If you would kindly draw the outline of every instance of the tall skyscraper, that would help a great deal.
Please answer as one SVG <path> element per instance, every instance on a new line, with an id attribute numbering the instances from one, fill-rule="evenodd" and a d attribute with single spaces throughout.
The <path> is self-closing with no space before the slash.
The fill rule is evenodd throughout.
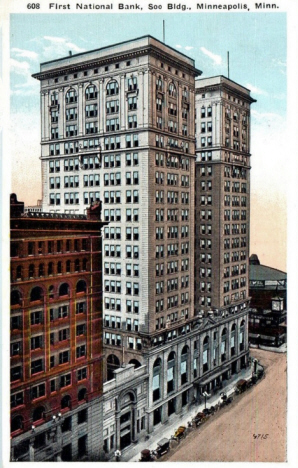
<path id="1" fill-rule="evenodd" d="M 213 262 L 221 262 L 218 247 L 223 241 L 220 220 L 224 214 L 215 199 L 210 209 L 209 197 L 217 186 L 217 201 L 222 196 L 224 144 L 220 144 L 223 132 L 213 101 L 220 102 L 221 96 L 205 99 L 206 119 L 197 121 L 197 133 L 206 121 L 206 148 L 195 148 L 195 104 L 198 112 L 199 84 L 195 85 L 195 77 L 202 73 L 195 68 L 195 61 L 148 35 L 127 42 L 41 64 L 40 73 L 34 75 L 41 83 L 41 146 L 43 209 L 56 212 L 82 213 L 89 204 L 102 200 L 104 220 L 110 223 L 104 229 L 103 285 L 104 293 L 104 340 L 106 388 L 117 394 L 116 384 L 121 387 L 121 371 L 126 380 L 114 403 L 106 394 L 105 447 L 108 452 L 114 447 L 122 449 L 170 419 L 172 415 L 186 411 L 193 396 L 199 396 L 205 391 L 213 392 L 248 362 L 247 318 L 248 298 L 243 293 L 248 286 L 242 282 L 248 271 L 241 273 L 239 300 L 234 297 L 233 308 L 220 309 L 221 281 L 216 273 L 200 258 L 203 252 L 199 233 L 195 242 L 195 228 L 202 231 L 202 240 L 212 250 Z M 201 216 L 199 191 L 206 196 L 205 218 L 211 209 L 210 222 L 195 221 L 195 214 Z M 247 90 L 235 84 L 248 114 L 251 99 Z M 206 291 L 197 276 L 204 264 Z M 200 171 L 205 164 L 213 168 L 206 178 Z M 249 202 L 246 194 L 246 205 L 238 216 L 248 216 Z M 129 384 L 129 375 L 138 375 L 139 385 Z M 247 159 L 236 165 L 247 171 L 248 152 L 244 151 Z M 216 147 L 212 147 L 212 134 L 216 130 Z M 246 225 L 246 233 L 241 236 L 247 240 L 249 232 Z M 133 374 L 131 363 L 139 372 Z M 206 179 L 208 191 L 202 188 Z M 148 396 L 146 405 L 143 397 L 144 393 Z M 245 128 L 248 140 L 248 120 Z M 212 164 L 207 163 L 210 152 Z M 214 119 L 211 128 L 208 119 Z M 195 256 L 195 248 L 201 249 Z M 205 255 L 209 259 L 210 249 Z"/>
<path id="2" fill-rule="evenodd" d="M 212 310 L 221 315 L 240 312 L 245 315 L 246 327 L 249 302 L 248 298 L 250 203 L 250 105 L 256 101 L 250 96 L 250 91 L 242 86 L 222 76 L 196 80 L 196 221 L 195 252 L 195 312 L 205 314 Z"/>

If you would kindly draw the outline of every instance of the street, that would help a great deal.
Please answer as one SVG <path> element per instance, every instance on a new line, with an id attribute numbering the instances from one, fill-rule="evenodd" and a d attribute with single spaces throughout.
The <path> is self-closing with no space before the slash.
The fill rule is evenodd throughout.
<path id="1" fill-rule="evenodd" d="M 286 462 L 286 389 L 287 365 L 285 353 L 275 353 L 252 348 L 251 356 L 260 360 L 265 369 L 266 377 L 240 395 L 235 396 L 233 403 L 219 411 L 204 424 L 197 429 L 192 429 L 187 436 L 179 445 L 173 444 L 169 453 L 161 458 L 160 461 L 180 461 L 189 462 L 193 461 L 252 462 Z"/>

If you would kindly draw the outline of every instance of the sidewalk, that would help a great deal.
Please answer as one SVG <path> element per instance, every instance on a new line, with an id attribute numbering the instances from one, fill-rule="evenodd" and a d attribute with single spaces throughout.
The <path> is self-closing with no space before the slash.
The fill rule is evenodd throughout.
<path id="1" fill-rule="evenodd" d="M 144 441 L 139 441 L 136 445 L 132 445 L 122 452 L 121 462 L 139 462 L 141 451 L 144 449 L 155 450 L 157 447 L 157 442 L 163 438 L 170 439 L 171 435 L 173 435 L 178 426 L 183 425 L 187 427 L 187 422 L 191 420 L 197 413 L 205 408 L 205 404 L 203 403 L 199 405 L 191 405 L 188 411 L 184 415 L 179 414 L 172 417 L 169 422 L 158 427 L 154 433 L 148 435 L 149 439 Z M 220 393 L 225 392 L 228 396 L 234 392 L 235 385 L 238 380 L 251 377 L 253 367 L 240 371 L 237 375 L 234 380 L 230 382 L 227 386 L 220 390 L 217 394 L 210 397 L 207 402 L 207 407 L 213 406 L 221 400 Z M 113 457 L 110 461 L 115 461 Z"/>
<path id="2" fill-rule="evenodd" d="M 278 353 L 286 353 L 287 351 L 287 343 L 283 343 L 280 347 L 272 347 L 261 345 L 260 344 L 258 348 L 258 345 L 250 344 L 250 349 L 259 349 L 268 351 Z"/>

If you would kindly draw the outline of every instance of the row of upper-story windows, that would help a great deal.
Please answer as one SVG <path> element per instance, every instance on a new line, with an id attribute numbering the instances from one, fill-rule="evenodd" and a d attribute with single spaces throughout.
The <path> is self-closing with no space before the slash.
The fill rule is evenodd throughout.
<path id="1" fill-rule="evenodd" d="M 105 332 L 104 336 L 104 340 L 106 345 L 119 346 L 123 346 L 122 339 L 121 335 Z M 130 349 L 134 349 L 141 350 L 142 348 L 142 342 L 140 338 L 128 337 L 127 338 L 126 344 L 127 346 L 126 347 Z"/>
<path id="2" fill-rule="evenodd" d="M 167 300 L 167 309 L 172 309 L 178 307 L 179 307 L 179 298 L 178 293 L 177 295 L 168 297 Z M 164 303 L 165 303 L 164 299 L 158 299 L 155 303 L 155 313 L 159 313 L 164 311 Z M 178 311 L 172 314 L 168 315 L 168 321 L 172 322 L 176 322 L 178 318 Z M 188 318 L 188 314 L 189 312 L 188 308 L 186 309 L 181 309 L 180 314 L 181 318 Z M 184 292 L 182 297 L 184 302 L 181 305 L 187 304 L 188 300 L 186 302 L 185 299 L 185 295 Z M 162 327 L 163 317 L 159 317 L 160 325 L 162 329 Z"/>
<path id="3" fill-rule="evenodd" d="M 63 282 L 59 287 L 55 290 L 54 284 L 49 286 L 46 293 L 43 287 L 37 286 L 33 287 L 28 297 L 29 301 L 32 302 L 44 301 L 45 295 L 50 300 L 57 298 L 59 299 L 63 297 L 70 297 L 71 289 L 69 283 Z M 23 305 L 23 294 L 17 289 L 11 290 L 11 305 Z M 81 279 L 77 282 L 73 291 L 75 294 L 79 294 L 87 292 L 87 285 L 85 281 Z M 57 265 L 62 271 L 62 266 L 60 260 Z M 66 308 L 69 306 L 65 306 Z"/>
<path id="4" fill-rule="evenodd" d="M 173 191 L 167 191 L 166 196 L 167 194 L 167 203 L 170 204 L 178 204 L 179 202 L 179 192 Z M 164 196 L 165 194 L 164 190 L 157 190 L 155 193 L 155 201 L 156 203 L 160 203 L 164 204 L 165 200 Z M 182 205 L 183 204 L 189 204 L 189 192 L 181 192 L 180 197 Z"/>
<path id="5" fill-rule="evenodd" d="M 50 332 L 50 345 L 52 346 L 56 344 L 60 343 L 64 341 L 69 341 L 70 337 L 70 328 L 68 327 L 56 331 Z M 31 351 L 41 349 L 43 349 L 45 345 L 45 334 L 40 334 L 31 337 L 30 342 L 30 347 Z M 22 355 L 22 341 L 15 341 L 11 343 L 11 356 L 18 356 Z M 75 336 L 77 337 L 81 336 L 85 336 L 87 332 L 87 325 L 85 321 L 76 325 L 75 332 Z"/>
<path id="6" fill-rule="evenodd" d="M 121 263 L 109 262 L 104 262 L 104 271 L 105 275 L 121 275 L 123 271 L 121 268 Z M 126 276 L 130 276 L 139 277 L 140 272 L 139 265 L 140 264 L 136 264 L 126 263 L 125 268 L 125 274 Z"/>
<path id="7" fill-rule="evenodd" d="M 198 285 L 198 287 L 199 291 L 204 293 L 206 292 L 208 293 L 212 292 L 212 283 L 210 282 L 200 281 Z"/>
<path id="8" fill-rule="evenodd" d="M 237 238 L 228 239 L 230 238 L 224 239 L 224 248 L 227 249 L 234 248 L 245 247 L 246 245 L 246 237 L 240 237 L 242 238 L 236 237 Z"/>
<path id="9" fill-rule="evenodd" d="M 245 221 L 246 217 L 246 210 L 233 210 L 227 209 L 225 210 L 224 211 L 224 221 L 237 220 L 244 219 Z"/>
<path id="10" fill-rule="evenodd" d="M 96 169 L 100 168 L 99 158 L 95 155 L 88 156 L 83 156 L 80 163 L 79 158 L 69 159 L 64 159 L 64 172 L 70 172 L 74 170 L 79 170 L 79 168 L 86 169 Z M 61 160 L 49 160 L 49 173 L 56 173 L 60 172 L 61 164 Z"/>
<path id="11" fill-rule="evenodd" d="M 91 155 L 89 156 L 83 156 L 80 162 L 79 158 L 68 158 L 63 160 L 64 172 L 68 172 L 77 171 L 81 168 L 84 169 L 95 169 L 100 167 L 99 158 L 95 155 Z M 105 155 L 104 160 L 104 167 L 106 168 L 121 167 L 121 154 L 111 154 L 109 155 Z M 138 153 L 127 153 L 125 156 L 125 160 L 126 166 L 139 165 L 139 160 Z M 56 172 L 60 172 L 61 162 L 60 160 L 49 160 L 49 172 L 52 173 Z M 79 182 L 78 176 L 74 179 L 65 179 L 65 182 L 72 181 L 74 184 Z M 60 184 L 60 179 L 58 179 L 49 181 L 56 184 Z M 99 180 L 99 174 L 94 176 L 94 180 Z M 109 139 L 109 145 L 111 142 Z"/>
<path id="12" fill-rule="evenodd" d="M 168 239 L 179 238 L 179 227 L 177 226 L 168 226 L 167 231 L 167 237 Z M 155 237 L 158 241 L 164 239 L 164 231 L 165 233 L 164 227 L 156 227 L 155 231 L 156 233 Z M 185 238 L 189 236 L 189 226 L 187 225 L 185 226 L 181 226 L 180 231 L 181 238 Z"/>
<path id="13" fill-rule="evenodd" d="M 67 260 L 65 264 L 61 261 L 55 262 L 40 263 L 39 265 L 31 264 L 25 269 L 23 265 L 18 265 L 12 269 L 11 274 L 11 281 L 21 281 L 21 280 L 37 278 L 58 274 L 67 273 L 72 273 L 82 271 L 87 271 L 88 265 L 88 259 L 86 258 L 81 259 Z"/>
<path id="14" fill-rule="evenodd" d="M 212 240 L 210 239 L 200 239 L 199 242 L 200 248 L 205 249 L 211 249 L 212 247 Z"/>
<path id="15" fill-rule="evenodd" d="M 123 288 L 122 287 L 121 281 L 111 280 L 105 280 L 104 283 L 104 292 L 109 293 L 121 294 Z M 128 295 L 138 296 L 139 295 L 140 287 L 139 283 L 126 281 L 125 286 L 125 294 Z"/>
<path id="16" fill-rule="evenodd" d="M 239 239 L 240 238 L 235 238 L 231 240 L 231 243 L 229 238 L 225 239 L 224 240 L 224 249 L 227 249 L 241 247 L 246 247 L 247 243 L 247 239 L 246 237 L 242 237 Z"/>
<path id="17" fill-rule="evenodd" d="M 109 328 L 118 329 L 122 329 L 128 331 L 133 331 L 138 332 L 139 330 L 139 320 L 137 319 L 126 318 L 126 320 L 122 322 L 121 317 L 105 314 L 104 319 L 104 326 Z"/>
<path id="18" fill-rule="evenodd" d="M 104 221 L 121 221 L 121 209 L 105 209 L 104 212 Z M 137 208 L 134 209 L 128 208 L 126 210 L 126 222 L 138 222 L 139 220 L 139 209 Z"/>
<path id="19" fill-rule="evenodd" d="M 170 118 L 175 117 L 177 117 L 178 113 L 178 105 L 173 102 L 168 102 L 168 115 Z M 156 110 L 160 113 L 162 113 L 163 109 L 165 109 L 164 105 L 165 101 L 163 97 L 157 96 L 156 99 Z M 189 110 L 188 106 L 184 107 L 184 105 L 181 109 L 181 116 L 183 120 L 188 120 Z M 161 129 L 165 127 L 165 121 L 161 116 L 160 114 L 157 117 L 156 123 L 157 127 Z M 168 123 L 168 131 L 174 131 L 172 125 Z M 176 127 L 175 134 L 177 131 L 177 124 Z M 174 129 L 176 121 L 174 121 Z"/>
<path id="20" fill-rule="evenodd" d="M 225 180 L 224 183 L 224 191 L 229 192 L 231 191 L 237 193 L 247 193 L 247 185 L 246 183 L 234 182 L 231 183 L 230 180 Z"/>
<path id="21" fill-rule="evenodd" d="M 105 88 L 106 96 L 111 96 L 119 94 L 119 84 L 116 80 L 112 80 L 107 83 Z M 85 91 L 85 100 L 92 100 L 98 98 L 98 87 L 94 84 L 90 84 Z M 69 104 L 78 102 L 78 93 L 75 88 L 71 88 L 66 92 L 65 99 L 66 104 Z M 132 76 L 127 79 L 126 84 L 126 91 L 136 91 L 138 88 L 137 76 Z M 59 95 L 58 91 L 53 91 L 50 96 L 50 102 L 51 106 L 55 106 L 59 104 Z"/>
<path id="22" fill-rule="evenodd" d="M 176 244 L 169 244 L 167 247 L 167 256 L 178 256 L 179 254 L 179 243 L 174 243 Z M 165 256 L 165 246 L 163 245 L 157 245 L 156 247 L 156 251 L 155 258 L 157 259 L 166 257 Z M 181 255 L 185 255 L 189 253 L 189 244 L 188 242 L 184 242 L 182 243 L 181 244 Z M 184 259 L 182 260 L 181 261 L 181 271 L 187 271 L 189 268 L 189 261 L 188 259 Z"/>
<path id="23" fill-rule="evenodd" d="M 106 310 L 113 310 L 121 312 L 121 299 L 119 299 L 111 297 L 105 297 L 104 304 Z M 127 299 L 123 304 L 123 306 L 125 302 L 125 309 L 126 313 L 131 313 L 138 314 L 139 312 L 139 301 Z"/>
<path id="24" fill-rule="evenodd" d="M 204 106 L 201 107 L 201 113 L 200 111 L 201 118 L 210 117 L 212 116 L 212 108 L 213 107 L 209 106 L 207 108 Z"/>
<path id="25" fill-rule="evenodd" d="M 224 296 L 224 305 L 228 305 L 232 303 L 246 298 L 247 294 L 246 289 L 245 290 L 231 294 L 230 296 Z M 240 350 L 242 350 L 244 349 L 243 338 L 242 341 L 240 344 Z"/>
<path id="26" fill-rule="evenodd" d="M 104 247 L 104 252 L 106 257 L 113 257 L 120 258 L 121 256 L 121 246 L 119 245 L 110 245 L 106 244 Z M 126 245 L 125 249 L 126 257 L 127 258 L 134 259 L 138 259 L 139 257 L 139 246 L 135 245 Z M 111 233 L 108 234 L 111 235 Z"/>
<path id="27" fill-rule="evenodd" d="M 236 258 L 235 256 L 233 257 L 238 259 L 236 260 L 232 260 L 232 257 L 229 252 L 225 253 L 224 254 L 224 263 L 231 263 L 231 261 L 242 261 L 246 260 L 246 255 L 247 257 L 246 251 L 240 251 L 239 253 L 238 251 Z"/>
<path id="28" fill-rule="evenodd" d="M 165 139 L 164 135 L 158 134 L 156 134 L 155 141 L 155 146 L 159 148 L 165 148 L 182 149 L 184 153 L 188 153 L 189 151 L 189 146 L 188 142 L 179 141 L 178 139 L 173 138 L 169 138 Z M 167 159 L 167 165 L 170 158 L 172 158 L 176 159 L 178 164 L 177 168 L 178 167 L 182 166 L 185 161 L 183 161 L 184 157 L 181 157 L 181 161 L 179 165 L 179 159 L 180 158 L 171 156 L 171 157 Z M 170 166 L 172 167 L 176 167 L 177 166 Z M 187 132 L 187 128 L 185 131 Z"/>
<path id="29" fill-rule="evenodd" d="M 20 241 L 11 241 L 11 256 L 16 257 L 20 255 L 22 248 L 22 255 L 34 256 L 37 255 L 46 255 L 55 253 L 76 252 L 85 251 L 89 250 L 90 246 L 89 239 L 85 238 L 69 238 L 71 239 L 48 240 L 34 241 L 30 241 L 23 243 L 18 242 Z"/>
<path id="30" fill-rule="evenodd" d="M 113 191 L 104 191 L 103 196 L 103 200 L 105 204 L 116 204 L 125 202 L 126 203 L 139 203 L 139 190 L 126 190 L 124 197 L 123 195 L 124 200 L 122 200 L 121 193 L 121 191 L 117 191 L 111 190 Z"/>
<path id="31" fill-rule="evenodd" d="M 167 87 L 166 83 L 160 75 L 156 78 L 156 91 L 158 92 L 162 92 L 167 91 L 168 95 L 173 98 L 175 98 L 178 96 L 177 87 L 172 81 L 170 81 Z M 184 86 L 182 89 L 182 96 L 183 100 L 187 100 L 188 98 L 188 92 L 187 87 Z"/>
<path id="32" fill-rule="evenodd" d="M 33 400 L 47 396 L 46 395 L 46 383 L 39 383 L 38 385 L 34 385 L 29 389 L 25 391 L 27 394 L 29 399 Z M 49 389 L 50 393 L 56 392 L 60 388 L 70 385 L 71 381 L 71 374 L 59 377 L 59 387 L 54 379 L 50 381 Z M 11 408 L 15 408 L 25 403 L 24 391 L 21 391 L 11 395 Z M 12 427 L 11 432 L 22 429 L 23 421 L 22 416 L 14 416 L 12 422 Z M 76 371 L 76 377 L 78 382 L 87 379 L 88 374 L 86 366 Z M 43 418 L 42 411 L 33 411 L 32 422 L 38 421 Z M 68 399 L 70 399 L 69 394 L 61 399 L 61 409 L 70 407 Z M 84 388 L 79 390 L 78 395 L 78 402 L 86 399 L 86 388 Z M 79 425 L 83 416 L 79 415 L 80 411 L 78 414 L 78 423 Z M 41 408 L 44 412 L 44 407 L 38 407 L 37 409 Z M 71 426 L 67 429 L 70 430 Z"/>
<path id="33" fill-rule="evenodd" d="M 245 196 L 240 196 L 242 197 L 236 196 L 235 196 L 230 197 L 230 195 L 225 195 L 224 198 L 224 204 L 225 206 L 229 206 L 231 205 L 235 207 L 238 206 L 246 207 L 247 205 L 247 197 Z"/>
<path id="34" fill-rule="evenodd" d="M 167 166 L 167 167 L 179 169 L 180 168 L 187 171 L 189 170 L 189 158 L 182 157 L 180 158 L 176 156 L 171 155 L 167 157 L 165 157 L 164 153 L 156 153 L 155 160 L 155 165 L 160 167 Z"/>
<path id="35" fill-rule="evenodd" d="M 169 173 L 167 173 L 167 185 L 179 186 L 179 174 Z M 165 177 L 165 173 L 160 171 L 156 171 L 155 174 L 155 183 L 158 184 L 163 185 L 164 183 Z M 188 187 L 190 178 L 188 175 L 182 175 L 180 179 L 181 181 L 181 186 L 184 187 Z"/>
<path id="36" fill-rule="evenodd" d="M 234 265 L 231 267 L 225 267 L 224 270 L 224 278 L 227 278 L 231 276 L 236 276 L 244 274 L 246 274 L 247 268 L 247 266 L 245 262 L 244 264 L 238 265 Z"/>
<path id="37" fill-rule="evenodd" d="M 50 368 L 63 364 L 71 362 L 71 355 L 70 350 L 65 350 L 60 352 L 56 357 L 56 355 L 50 356 Z M 37 359 L 32 359 L 30 365 L 30 372 L 31 376 L 41 372 L 45 372 L 45 362 L 44 358 L 39 358 Z M 11 380 L 12 382 L 23 379 L 23 365 L 19 365 L 11 368 Z M 76 359 L 85 358 L 87 350 L 86 348 L 86 344 L 81 344 L 76 347 Z"/>
<path id="38" fill-rule="evenodd" d="M 68 318 L 70 313 L 69 305 L 63 305 L 55 308 L 51 307 L 48 311 L 48 321 L 53 322 L 62 319 L 64 324 L 64 319 Z M 43 310 L 35 310 L 34 312 L 30 312 L 30 326 L 33 327 L 43 325 L 45 320 Z M 19 314 L 11 315 L 11 322 L 10 326 L 12 331 L 19 330 L 23 330 L 23 316 Z M 86 314 L 87 308 L 87 303 L 84 301 L 77 301 L 75 305 L 75 314 Z M 19 291 L 12 291 L 12 298 L 11 300 L 18 303 L 22 301 L 20 293 L 17 297 L 16 293 Z M 15 348 L 13 354 L 19 353 L 19 347 L 17 344 L 13 347 Z"/>
<path id="39" fill-rule="evenodd" d="M 224 176 L 227 177 L 237 178 L 246 179 L 247 177 L 247 172 L 245 168 L 243 168 L 235 166 L 225 166 L 224 169 Z"/>
<path id="40" fill-rule="evenodd" d="M 233 225 L 228 224 L 224 224 L 224 235 L 231 235 L 242 234 L 246 234 L 247 229 L 247 225 L 245 224 L 240 224 L 242 225 L 236 224 L 231 224 Z"/>
<path id="41" fill-rule="evenodd" d="M 176 209 L 167 209 L 167 215 L 166 217 L 167 221 L 180 221 L 178 220 L 184 221 L 188 221 L 189 219 L 189 209 L 180 209 L 182 210 Z M 161 222 L 165 221 L 165 217 L 164 212 L 166 211 L 162 208 L 157 208 L 155 211 L 155 221 L 157 222 Z"/>

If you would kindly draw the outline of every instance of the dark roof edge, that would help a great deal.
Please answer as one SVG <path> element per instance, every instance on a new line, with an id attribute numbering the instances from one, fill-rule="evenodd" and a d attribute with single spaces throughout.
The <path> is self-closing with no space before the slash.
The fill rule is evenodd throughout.
<path id="1" fill-rule="evenodd" d="M 136 41 L 142 39 L 146 38 L 150 38 L 169 48 L 174 51 L 190 60 L 192 60 L 194 64 L 195 62 L 196 61 L 185 54 L 177 50 L 156 38 L 155 37 L 148 34 L 148 35 L 141 36 L 136 38 L 123 41 L 117 43 L 111 44 L 108 46 L 103 47 L 90 50 L 72 55 L 72 57 L 76 57 L 90 53 L 98 51 L 100 51 L 121 45 L 127 43 Z M 58 59 L 54 59 L 49 61 L 40 63 L 40 65 L 44 65 L 63 60 L 69 56 L 65 56 L 63 57 Z"/>

